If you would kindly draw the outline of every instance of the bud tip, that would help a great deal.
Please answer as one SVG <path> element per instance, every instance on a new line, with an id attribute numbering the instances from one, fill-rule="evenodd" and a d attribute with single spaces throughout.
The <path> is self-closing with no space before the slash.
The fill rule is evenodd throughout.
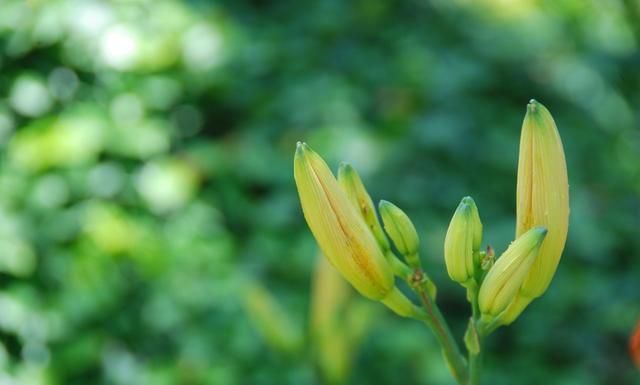
<path id="1" fill-rule="evenodd" d="M 296 151 L 295 155 L 298 156 L 302 156 L 305 150 L 309 149 L 308 148 L 307 144 L 304 142 L 298 141 L 296 145 Z"/>
<path id="2" fill-rule="evenodd" d="M 475 203 L 472 197 L 468 196 L 466 196 L 460 201 L 463 203 L 467 205 L 472 205 L 470 204 Z"/>
<path id="3" fill-rule="evenodd" d="M 353 168 L 350 163 L 343 161 L 339 163 L 339 172 L 342 173 L 349 173 L 353 172 Z"/>
<path id="4" fill-rule="evenodd" d="M 536 231 L 538 232 L 540 236 L 546 236 L 547 232 L 548 232 L 547 228 L 543 227 L 536 227 Z"/>

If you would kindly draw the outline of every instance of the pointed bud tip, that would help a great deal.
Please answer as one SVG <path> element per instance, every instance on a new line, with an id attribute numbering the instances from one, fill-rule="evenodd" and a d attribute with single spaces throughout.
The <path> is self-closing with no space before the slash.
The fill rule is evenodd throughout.
<path id="1" fill-rule="evenodd" d="M 461 200 L 461 204 L 462 203 L 469 205 L 475 204 L 475 202 L 471 196 L 466 196 Z"/>
<path id="2" fill-rule="evenodd" d="M 303 156 L 306 150 L 307 152 L 309 149 L 308 145 L 304 142 L 298 141 L 296 144 L 296 151 L 295 156 L 298 157 Z"/>
<path id="3" fill-rule="evenodd" d="M 547 228 L 540 226 L 533 229 L 542 236 L 545 236 L 547 233 L 548 232 Z"/>
<path id="4" fill-rule="evenodd" d="M 339 170 L 339 173 L 350 173 L 354 171 L 354 170 L 350 163 L 343 161 L 341 162 L 340 162 L 338 170 Z"/>
<path id="5" fill-rule="evenodd" d="M 548 232 L 547 228 L 540 226 L 539 226 L 531 229 L 530 232 L 535 233 L 535 234 L 537 237 L 537 243 L 541 243 L 545 238 Z"/>
<path id="6" fill-rule="evenodd" d="M 460 203 L 456 210 L 465 214 L 470 214 L 471 212 L 471 206 L 468 202 L 463 199 Z"/>

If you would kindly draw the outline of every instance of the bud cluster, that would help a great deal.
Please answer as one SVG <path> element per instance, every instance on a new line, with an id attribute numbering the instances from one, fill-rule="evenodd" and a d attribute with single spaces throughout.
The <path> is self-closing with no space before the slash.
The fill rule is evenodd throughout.
<path id="1" fill-rule="evenodd" d="M 464 197 L 457 207 L 449 224 L 444 241 L 444 260 L 449 278 L 467 289 L 467 298 L 472 303 L 473 315 L 465 339 L 469 351 L 476 355 L 479 350 L 479 338 L 490 333 L 498 327 L 513 322 L 531 302 L 546 291 L 555 273 L 567 238 L 569 210 L 568 178 L 563 147 L 556 125 L 548 110 L 535 100 L 530 100 L 522 127 L 518 165 L 515 239 L 498 258 L 494 257 L 493 247 L 489 246 L 483 251 L 483 226 L 476 203 L 471 197 Z M 418 232 L 407 214 L 390 202 L 381 200 L 376 208 L 359 175 L 351 165 L 342 162 L 336 179 L 322 158 L 304 143 L 298 143 L 294 163 L 294 176 L 305 219 L 325 257 L 346 280 L 365 297 L 382 302 L 401 316 L 418 318 L 420 311 L 396 286 L 395 277 L 399 276 L 412 284 L 410 277 L 426 277 L 420 262 Z M 429 280 L 420 280 L 428 289 L 427 303 L 435 298 L 435 288 Z M 396 256 L 396 252 L 403 257 L 404 263 Z"/>

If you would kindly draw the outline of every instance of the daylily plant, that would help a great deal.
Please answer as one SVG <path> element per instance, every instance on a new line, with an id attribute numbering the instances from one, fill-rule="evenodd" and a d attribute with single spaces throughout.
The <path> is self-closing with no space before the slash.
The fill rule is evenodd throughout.
<path id="1" fill-rule="evenodd" d="M 364 297 L 381 302 L 400 316 L 423 321 L 430 327 L 439 342 L 453 376 L 460 385 L 476 385 L 480 383 L 481 357 L 485 350 L 484 339 L 498 328 L 516 320 L 529 303 L 546 291 L 555 273 L 567 238 L 569 210 L 569 191 L 566 164 L 561 140 L 555 123 L 548 110 L 535 100 L 530 100 L 522 127 L 518 168 L 515 240 L 495 259 L 491 246 L 482 251 L 483 226 L 476 203 L 471 197 L 464 197 L 456 209 L 448 228 L 443 247 L 444 260 L 449 277 L 464 288 L 471 307 L 471 316 L 464 340 L 468 356 L 464 356 L 436 302 L 436 287 L 420 264 L 418 232 L 407 214 L 391 202 L 381 201 L 378 207 L 381 223 L 372 200 L 356 170 L 346 163 L 341 164 L 336 179 L 325 161 L 305 143 L 298 142 L 294 163 L 294 175 L 305 219 L 323 254 L 341 275 Z M 403 279 L 415 293 L 421 304 L 414 303 L 395 285 L 395 276 Z"/>

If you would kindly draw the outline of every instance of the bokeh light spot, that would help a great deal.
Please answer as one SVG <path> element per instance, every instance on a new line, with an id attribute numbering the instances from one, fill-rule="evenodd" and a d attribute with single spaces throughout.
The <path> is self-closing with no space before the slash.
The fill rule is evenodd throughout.
<path id="1" fill-rule="evenodd" d="M 30 117 L 36 117 L 48 112 L 52 105 L 52 100 L 47 88 L 40 79 L 30 76 L 21 76 L 14 83 L 10 93 L 10 104 L 20 114 Z"/>
<path id="2" fill-rule="evenodd" d="M 139 47 L 139 42 L 137 37 L 133 30 L 123 25 L 115 25 L 107 29 L 101 39 L 100 46 L 102 59 L 104 63 L 113 68 L 120 70 L 127 70 L 132 68 L 135 64 Z"/>
<path id="3" fill-rule="evenodd" d="M 189 29 L 184 36 L 182 43 L 183 51 L 183 59 L 187 68 L 193 71 L 205 71 L 211 69 L 221 61 L 221 57 L 223 46 L 223 38 L 219 31 L 207 24 L 197 24 Z"/>

